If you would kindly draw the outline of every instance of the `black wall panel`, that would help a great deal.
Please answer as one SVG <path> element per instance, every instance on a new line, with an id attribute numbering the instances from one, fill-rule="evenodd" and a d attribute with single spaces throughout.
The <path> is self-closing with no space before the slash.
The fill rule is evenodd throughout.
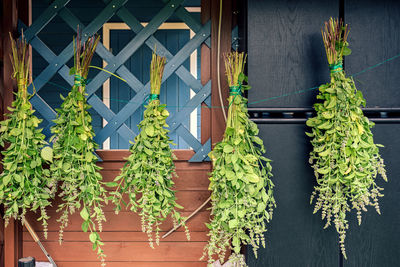
<path id="1" fill-rule="evenodd" d="M 368 67 L 379 63 L 396 55 L 400 54 L 400 1 L 396 0 L 382 0 L 378 1 L 370 0 L 346 0 L 344 8 L 345 20 L 350 26 L 349 44 L 354 53 L 345 59 L 345 66 L 347 73 L 351 74 L 359 72 Z M 374 69 L 366 72 L 355 77 L 356 84 L 358 89 L 362 90 L 367 100 L 367 106 L 372 107 L 400 107 L 400 57 Z"/>
<path id="2" fill-rule="evenodd" d="M 264 124 L 259 126 L 260 130 L 260 136 L 264 141 L 267 151 L 266 156 L 273 160 L 272 164 L 275 184 L 274 194 L 277 204 L 274 216 L 265 235 L 267 244 L 265 249 L 260 248 L 258 258 L 254 257 L 252 249 L 248 247 L 247 256 L 249 267 L 278 267 L 301 266 L 336 267 L 339 263 L 339 258 L 336 232 L 332 229 L 323 230 L 324 224 L 319 214 L 313 214 L 313 208 L 309 203 L 315 180 L 313 172 L 308 163 L 308 155 L 311 149 L 308 138 L 304 133 L 307 128 L 303 125 Z"/>
<path id="3" fill-rule="evenodd" d="M 249 107 L 310 107 L 314 101 L 317 89 L 303 93 L 257 103 L 253 102 L 320 85 L 329 81 L 329 70 L 322 42 L 320 29 L 327 18 L 339 15 L 339 0 L 282 1 L 273 0 L 248 0 L 248 70 L 249 82 L 253 87 L 249 92 Z"/>
<path id="4" fill-rule="evenodd" d="M 378 185 L 385 188 L 383 197 L 379 201 L 381 209 L 381 215 L 377 214 L 374 208 L 369 208 L 367 213 L 363 213 L 363 220 L 361 226 L 359 226 L 354 212 L 351 217 L 350 230 L 347 235 L 346 242 L 346 248 L 348 257 L 343 266 L 348 267 L 356 267 L 360 266 L 367 267 L 389 267 L 400 266 L 400 210 L 399 206 L 400 200 L 400 159 L 399 155 L 400 147 L 400 140 L 396 137 L 400 131 L 400 124 L 377 124 L 373 130 L 375 142 L 386 146 L 380 149 L 381 154 L 385 161 L 388 179 L 387 183 L 378 177 Z"/>
<path id="5" fill-rule="evenodd" d="M 306 127 L 302 124 L 260 124 L 260 135 L 263 139 L 267 149 L 267 156 L 272 159 L 277 207 L 275 215 L 266 234 L 267 249 L 259 249 L 258 259 L 255 258 L 249 246 L 247 253 L 248 266 L 284 266 L 385 267 L 400 266 L 400 158 L 398 154 L 400 150 L 400 140 L 396 137 L 400 129 L 400 124 L 377 124 L 373 130 L 376 142 L 386 146 L 380 150 L 386 164 L 389 182 L 385 183 L 380 176 L 378 183 L 385 188 L 385 195 L 380 201 L 382 215 L 378 215 L 372 207 L 364 214 L 362 225 L 358 226 L 355 213 L 349 214 L 350 228 L 347 234 L 346 245 L 348 259 L 344 260 L 341 256 L 337 241 L 337 233 L 332 227 L 324 231 L 320 213 L 312 214 L 313 207 L 308 204 L 315 179 L 308 161 L 308 154 L 311 148 L 309 139 L 304 133 Z M 400 54 L 400 1 L 390 0 L 373 1 L 369 0 L 306 1 L 248 0 L 248 19 L 247 36 L 249 81 L 253 88 L 249 92 L 249 106 L 254 108 L 267 107 L 281 107 L 283 112 L 288 107 L 311 107 L 316 100 L 317 89 L 297 94 L 291 93 L 320 85 L 329 81 L 329 71 L 320 31 L 325 20 L 332 16 L 336 17 L 341 14 L 350 27 L 349 43 L 353 53 L 345 59 L 345 68 L 348 75 L 353 74 Z M 369 108 L 379 107 L 384 108 L 400 107 L 400 55 L 399 57 L 370 70 L 358 75 L 354 78 L 358 89 L 364 93 Z"/>

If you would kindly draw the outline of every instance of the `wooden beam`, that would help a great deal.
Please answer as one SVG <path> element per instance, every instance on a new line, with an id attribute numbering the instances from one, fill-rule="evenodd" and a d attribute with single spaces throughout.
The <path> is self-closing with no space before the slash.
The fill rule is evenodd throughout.
<path id="1" fill-rule="evenodd" d="M 210 49 L 207 45 L 203 43 L 201 47 L 201 82 L 204 86 L 211 78 L 211 53 Z M 211 109 L 207 107 L 206 103 L 201 103 L 201 143 L 204 144 L 211 136 Z M 201 0 L 201 23 L 204 24 L 211 19 L 211 0 Z"/>
<path id="2" fill-rule="evenodd" d="M 212 89 L 212 101 L 211 117 L 212 131 L 211 136 L 212 140 L 212 144 L 214 144 L 222 139 L 225 128 L 225 123 L 222 110 L 221 108 L 215 108 L 221 105 L 219 97 L 217 78 L 218 73 L 217 68 L 217 61 L 220 60 L 220 70 L 219 74 L 220 76 L 223 106 L 228 106 L 228 86 L 226 81 L 224 64 L 223 61 L 223 54 L 231 51 L 231 41 L 232 19 L 232 0 L 220 0 L 218 1 L 211 1 L 211 18 L 212 22 L 211 37 L 211 67 Z M 223 1 L 221 25 L 220 44 L 220 56 L 218 59 L 218 29 L 219 21 L 220 1 Z"/>

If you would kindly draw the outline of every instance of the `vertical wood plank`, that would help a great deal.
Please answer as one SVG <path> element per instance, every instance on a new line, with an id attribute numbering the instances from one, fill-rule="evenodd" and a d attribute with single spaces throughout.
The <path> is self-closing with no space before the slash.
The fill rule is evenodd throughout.
<path id="1" fill-rule="evenodd" d="M 228 106 L 228 87 L 225 76 L 225 71 L 223 59 L 223 54 L 231 51 L 231 41 L 232 19 L 232 0 L 223 0 L 220 43 L 220 58 L 217 57 L 218 30 L 220 3 L 219 1 L 211 1 L 211 19 L 212 23 L 211 30 L 211 60 L 212 96 L 212 100 L 211 102 L 213 107 L 221 106 L 218 90 L 217 79 L 218 72 L 217 69 L 217 61 L 220 60 L 220 76 L 222 96 L 224 106 Z M 211 122 L 212 126 L 211 136 L 213 144 L 221 140 L 222 139 L 225 126 L 225 122 L 221 108 L 213 108 L 211 111 Z"/>
<path id="2" fill-rule="evenodd" d="M 3 63 L 4 61 L 3 70 L 3 86 L 4 90 L 3 99 L 4 112 L 7 106 L 11 106 L 13 99 L 13 91 L 16 89 L 15 82 L 11 79 L 13 70 L 11 64 L 9 64 L 9 55 L 11 52 L 11 46 L 8 34 L 10 32 L 15 33 L 17 24 L 17 6 L 16 1 L 10 0 L 3 0 L 3 14 L 2 18 L 3 22 L 2 36 L 3 48 Z M 11 219 L 9 225 L 4 230 L 4 266 L 15 267 L 20 253 L 18 245 L 18 231 L 17 222 Z"/>
<path id="3" fill-rule="evenodd" d="M 201 75 L 201 82 L 204 86 L 211 78 L 211 53 L 210 48 L 205 44 L 201 44 L 201 64 L 200 69 Z M 206 104 L 202 103 L 201 106 L 201 143 L 204 144 L 211 136 L 211 110 Z M 210 20 L 211 16 L 211 4 L 210 0 L 201 0 L 201 23 L 203 24 Z"/>

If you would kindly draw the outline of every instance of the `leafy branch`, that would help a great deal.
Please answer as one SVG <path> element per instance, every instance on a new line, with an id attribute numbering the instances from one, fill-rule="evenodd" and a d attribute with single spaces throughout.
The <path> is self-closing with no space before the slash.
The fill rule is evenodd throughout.
<path id="1" fill-rule="evenodd" d="M 43 169 L 42 165 L 52 161 L 52 149 L 46 146 L 45 136 L 41 132 L 38 126 L 42 120 L 38 119 L 35 115 L 29 100 L 32 96 L 27 91 L 27 87 L 29 83 L 29 63 L 28 46 L 23 36 L 16 42 L 10 34 L 12 53 L 10 56 L 13 69 L 13 78 L 17 81 L 18 89 L 16 94 L 16 98 L 12 103 L 12 107 L 7 107 L 11 114 L 6 114 L 8 118 L 0 123 L 0 146 L 7 148 L 2 152 L 3 156 L 3 171 L 0 175 L 0 203 L 4 205 L 5 212 L 4 217 L 6 226 L 10 218 L 19 219 L 24 222 L 25 215 L 28 210 L 35 211 L 39 209 L 41 215 L 38 220 L 42 221 L 45 236 L 47 239 L 47 221 L 49 217 L 46 212 L 46 207 L 51 204 L 50 200 L 54 197 L 55 187 L 54 183 L 49 182 L 49 169 Z"/>
<path id="2" fill-rule="evenodd" d="M 257 125 L 248 118 L 247 105 L 247 99 L 240 94 L 251 87 L 243 84 L 248 79 L 243 73 L 245 58 L 244 53 L 233 52 L 224 56 L 227 77 L 230 88 L 229 106 L 227 122 L 223 140 L 215 145 L 214 150 L 208 154 L 213 164 L 213 170 L 210 177 L 210 185 L 212 205 L 211 210 L 212 221 L 206 226 L 211 230 L 208 235 L 210 239 L 204 250 L 203 257 L 207 256 L 209 264 L 212 264 L 214 255 L 218 255 L 221 262 L 225 259 L 226 248 L 232 248 L 234 252 L 229 259 L 241 266 L 246 266 L 243 258 L 240 254 L 241 244 L 252 245 L 255 256 L 260 245 L 265 246 L 264 232 L 267 230 L 266 225 L 272 218 L 273 209 L 276 205 L 273 195 L 273 190 L 274 185 L 270 179 L 272 177 L 270 160 L 262 156 L 265 152 L 263 141 L 257 136 L 259 132 Z"/>
<path id="3" fill-rule="evenodd" d="M 82 45 L 78 34 L 74 43 L 74 66 L 71 70 L 70 74 L 74 75 L 74 85 L 66 98 L 62 97 L 63 101 L 61 108 L 57 109 L 58 116 L 54 121 L 55 125 L 51 128 L 53 135 L 51 139 L 54 143 L 53 147 L 55 156 L 54 161 L 50 168 L 54 183 L 60 181 L 61 183 L 59 195 L 63 201 L 58 207 L 58 212 L 62 213 L 58 220 L 61 224 L 59 233 L 60 243 L 62 242 L 64 228 L 68 226 L 69 214 L 74 214 L 76 210 L 80 210 L 80 215 L 83 221 L 81 229 L 85 232 L 90 231 L 89 239 L 93 245 L 93 250 L 97 249 L 97 253 L 104 267 L 105 255 L 101 246 L 104 245 L 98 233 L 102 231 L 102 224 L 106 219 L 102 208 L 107 202 L 106 190 L 103 186 L 102 177 L 98 170 L 102 169 L 96 165 L 97 158 L 94 153 L 98 145 L 93 141 L 94 133 L 91 123 L 92 119 L 88 111 L 89 106 L 86 102 L 85 89 L 89 66 L 100 37 L 91 37 Z"/>
<path id="4" fill-rule="evenodd" d="M 158 97 L 160 89 L 165 62 L 165 58 L 157 55 L 153 52 L 150 75 L 151 91 L 150 100 L 144 112 L 144 117 L 138 126 L 140 131 L 130 149 L 131 154 L 128 159 L 121 172 L 109 186 L 117 186 L 116 190 L 110 193 L 117 213 L 121 210 L 121 202 L 127 206 L 131 211 L 138 212 L 141 218 L 142 231 L 147 233 L 150 247 L 154 248 L 153 241 L 153 232 L 155 232 L 155 241 L 158 246 L 159 242 L 159 233 L 161 224 L 170 214 L 174 225 L 182 224 L 185 228 L 187 239 L 190 239 L 189 231 L 184 222 L 184 219 L 176 209 L 182 209 L 183 207 L 176 203 L 175 191 L 173 189 L 174 183 L 172 178 L 177 177 L 173 160 L 175 157 L 170 147 L 173 142 L 169 139 L 166 121 L 169 115 L 165 105 L 161 105 Z M 128 195 L 129 199 L 128 204 L 122 200 L 124 194 Z"/>
<path id="5" fill-rule="evenodd" d="M 331 225 L 332 219 L 339 236 L 339 243 L 343 256 L 347 258 L 344 242 L 349 225 L 346 215 L 352 208 L 356 210 L 359 224 L 361 224 L 361 211 L 367 211 L 366 206 L 373 206 L 380 215 L 380 210 L 377 198 L 384 195 L 380 192 L 384 189 L 376 185 L 376 177 L 378 173 L 387 181 L 384 162 L 379 153 L 380 144 L 375 144 L 371 130 L 374 125 L 363 114 L 361 107 L 367 104 L 361 92 L 356 89 L 353 79 L 346 77 L 341 64 L 343 55 L 348 55 L 351 51 L 347 46 L 348 26 L 341 21 L 330 19 L 325 25 L 323 36 L 324 43 L 331 72 L 331 82 L 320 86 L 317 98 L 323 101 L 314 105 L 317 115 L 307 121 L 307 125 L 312 128 L 312 132 L 307 134 L 312 140 L 313 150 L 310 154 L 310 164 L 312 164 L 318 185 L 314 189 L 311 198 L 311 203 L 316 198 L 314 213 L 321 209 L 322 219 L 326 220 L 325 228 Z"/>

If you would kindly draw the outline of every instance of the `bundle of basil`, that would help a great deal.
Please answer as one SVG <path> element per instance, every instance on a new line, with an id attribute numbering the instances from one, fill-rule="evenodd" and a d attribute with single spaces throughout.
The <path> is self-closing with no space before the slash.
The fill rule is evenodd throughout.
<path id="1" fill-rule="evenodd" d="M 79 34 L 74 41 L 74 66 L 69 73 L 74 75 L 75 82 L 70 93 L 65 98 L 61 96 L 63 100 L 61 108 L 57 109 L 58 116 L 54 121 L 55 125 L 51 129 L 54 134 L 51 139 L 54 143 L 53 147 L 54 151 L 54 161 L 50 167 L 51 172 L 54 182 L 61 181 L 60 191 L 59 195 L 62 199 L 62 203 L 58 207 L 58 211 L 62 213 L 58 221 L 61 223 L 60 228 L 60 242 L 62 241 L 63 231 L 68 224 L 69 213 L 73 214 L 76 210 L 80 210 L 80 215 L 83 220 L 82 229 L 85 232 L 90 231 L 89 239 L 93 244 L 93 250 L 97 249 L 97 253 L 101 260 L 103 266 L 105 256 L 101 247 L 103 244 L 98 233 L 102 231 L 102 222 L 106 220 L 102 208 L 107 201 L 106 191 L 103 186 L 102 177 L 99 171 L 100 167 L 96 166 L 97 158 L 94 152 L 98 145 L 93 140 L 94 133 L 91 123 L 92 119 L 88 111 L 89 106 L 87 105 L 85 95 L 85 87 L 90 63 L 99 40 L 99 38 L 90 37 L 82 47 Z"/>
<path id="2" fill-rule="evenodd" d="M 245 266 L 244 258 L 240 254 L 241 244 L 251 244 L 256 257 L 260 244 L 265 247 L 264 233 L 267 229 L 265 224 L 272 219 L 273 208 L 276 206 L 273 194 L 274 185 L 270 179 L 272 177 L 270 160 L 261 155 L 266 152 L 262 140 L 257 136 L 259 132 L 257 125 L 248 118 L 247 105 L 247 99 L 242 96 L 243 90 L 247 90 L 251 87 L 241 84 L 248 81 L 243 72 L 246 59 L 244 53 L 233 52 L 224 56 L 227 77 L 230 88 L 228 118 L 223 140 L 216 144 L 209 156 L 213 164 L 213 170 L 211 174 L 209 188 L 212 192 L 211 197 L 212 203 L 211 212 L 212 220 L 207 226 L 210 230 L 208 235 L 210 238 L 209 242 L 205 247 L 203 257 L 208 256 L 208 262 L 212 264 L 214 255 L 218 255 L 221 262 L 225 259 L 226 248 L 233 248 L 234 252 L 229 260 L 241 266 Z"/>
<path id="3" fill-rule="evenodd" d="M 47 239 L 47 221 L 49 217 L 46 212 L 46 207 L 51 204 L 50 201 L 54 196 L 55 188 L 55 184 L 49 182 L 49 169 L 43 169 L 42 164 L 52 162 L 52 149 L 46 145 L 45 137 L 38 128 L 39 123 L 42 121 L 35 116 L 29 99 L 33 96 L 27 92 L 27 88 L 29 80 L 29 63 L 28 46 L 23 36 L 16 42 L 10 34 L 12 53 L 10 56 L 13 69 L 13 78 L 17 81 L 18 89 L 15 100 L 8 109 L 12 113 L 5 115 L 9 117 L 0 123 L 0 146 L 10 145 L 2 153 L 4 156 L 2 164 L 4 169 L 0 176 L 0 203 L 4 205 L 5 212 L 4 217 L 6 226 L 11 218 L 20 219 L 23 223 L 26 211 L 30 210 L 35 211 L 40 208 L 41 216 L 38 220 L 42 221 L 45 236 Z"/>
<path id="4" fill-rule="evenodd" d="M 310 159 L 318 184 L 314 189 L 311 198 L 311 203 L 316 196 L 315 212 L 322 209 L 322 219 L 326 220 L 325 228 L 329 226 L 333 216 L 333 221 L 339 236 L 339 241 L 342 253 L 346 259 L 346 254 L 344 242 L 349 225 L 345 214 L 352 209 L 356 209 L 359 225 L 361 221 L 361 211 L 367 211 L 366 206 L 373 206 L 380 213 L 378 198 L 382 196 L 382 188 L 377 185 L 375 180 L 378 172 L 386 182 L 386 176 L 383 159 L 379 155 L 379 145 L 374 143 L 370 128 L 375 125 L 364 116 L 360 107 L 366 104 L 361 92 L 356 89 L 353 79 L 345 76 L 342 65 L 342 57 L 348 55 L 352 52 L 348 47 L 347 37 L 349 32 L 348 25 L 343 25 L 342 21 L 330 19 L 325 25 L 322 35 L 331 72 L 331 83 L 320 86 L 318 98 L 324 102 L 313 105 L 317 115 L 307 121 L 307 125 L 312 128 L 312 133 L 306 133 L 312 140 L 313 150 L 310 154 Z"/>
<path id="5" fill-rule="evenodd" d="M 174 225 L 181 224 L 185 227 L 186 234 L 188 241 L 190 238 L 189 231 L 184 222 L 184 219 L 175 208 L 183 209 L 176 202 L 175 191 L 172 189 L 174 185 L 172 178 L 177 177 L 173 160 L 175 157 L 171 150 L 170 146 L 173 142 L 169 139 L 166 121 L 169 115 L 165 105 L 160 105 L 159 96 L 163 72 L 166 59 L 153 53 L 150 72 L 150 78 L 151 92 L 149 102 L 144 113 L 144 117 L 138 126 L 141 132 L 135 137 L 135 141 L 130 148 L 131 153 L 119 176 L 115 178 L 113 186 L 117 186 L 116 191 L 109 193 L 113 195 L 112 200 L 116 207 L 116 213 L 121 211 L 121 201 L 134 212 L 138 212 L 141 217 L 142 231 L 147 233 L 150 247 L 154 248 L 153 241 L 153 233 L 155 230 L 155 241 L 158 246 L 159 243 L 159 234 L 161 222 L 170 214 Z M 129 198 L 129 202 L 125 203 L 122 198 L 125 193 Z"/>

